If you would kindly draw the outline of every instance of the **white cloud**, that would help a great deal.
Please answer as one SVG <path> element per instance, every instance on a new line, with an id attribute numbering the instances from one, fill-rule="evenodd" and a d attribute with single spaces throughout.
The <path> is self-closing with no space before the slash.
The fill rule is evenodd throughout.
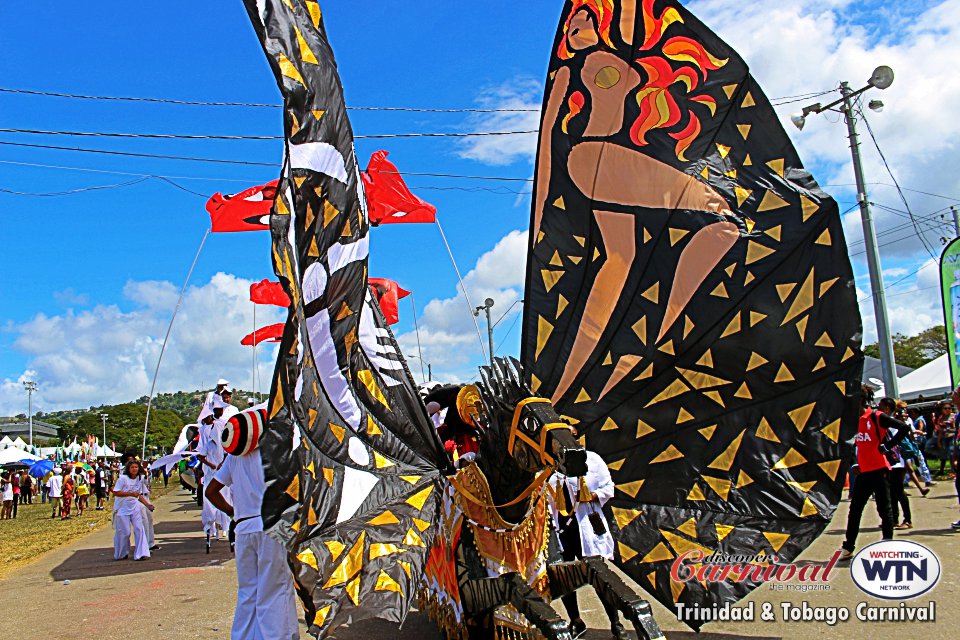
<path id="1" fill-rule="evenodd" d="M 485 88 L 477 98 L 478 105 L 483 108 L 534 110 L 519 112 L 502 112 L 478 114 L 468 119 L 464 126 L 467 131 L 472 132 L 538 131 L 540 122 L 539 108 L 541 104 L 543 89 L 542 83 L 528 78 L 516 78 L 501 85 Z M 474 160 L 491 165 L 507 165 L 519 160 L 533 161 L 536 153 L 537 135 L 533 133 L 520 135 L 487 136 L 467 138 L 459 146 L 458 155 L 463 158 Z"/>
<path id="2" fill-rule="evenodd" d="M 459 287 L 453 297 L 432 299 L 428 302 L 419 320 L 420 342 L 424 361 L 432 365 L 434 379 L 452 382 L 476 378 L 476 365 L 483 362 L 481 342 L 474 320 L 478 323 L 484 346 L 487 339 L 485 318 L 474 319 Z M 480 256 L 476 264 L 464 277 L 464 283 L 472 304 L 479 307 L 487 296 L 495 300 L 491 316 L 495 322 L 513 305 L 498 327 L 494 337 L 503 341 L 505 332 L 521 310 L 521 304 L 513 304 L 521 299 L 525 275 L 527 244 L 527 232 L 516 230 L 507 234 L 489 251 Z M 407 357 L 418 354 L 417 336 L 413 331 L 397 336 L 403 352 Z M 495 346 L 498 355 L 517 355 L 514 350 L 497 342 Z M 519 333 L 516 328 L 510 335 L 511 345 Z M 411 369 L 419 371 L 418 363 L 411 358 Z"/>
<path id="3" fill-rule="evenodd" d="M 960 178 L 945 159 L 952 156 L 960 133 L 960 122 L 950 116 L 960 95 L 960 82 L 951 63 L 960 53 L 960 0 L 933 2 L 926 0 L 900 4 L 843 0 L 755 0 L 746 12 L 740 0 L 698 0 L 689 6 L 697 15 L 739 52 L 768 96 L 793 96 L 837 87 L 845 79 L 855 89 L 862 87 L 876 65 L 885 64 L 895 68 L 896 80 L 887 91 L 869 90 L 864 100 L 882 99 L 886 106 L 882 114 L 864 110 L 897 179 L 906 188 L 954 196 L 960 201 Z M 787 117 L 809 103 L 831 101 L 839 96 L 837 92 L 776 108 L 807 165 L 815 168 L 820 183 L 828 185 L 850 185 L 854 182 L 845 125 L 836 113 L 810 116 L 802 133 L 794 130 Z M 910 226 L 895 232 L 889 230 L 908 222 L 903 215 L 877 208 L 874 213 L 883 259 L 914 257 L 919 265 L 920 255 L 926 255 Z M 868 183 L 868 189 L 873 202 L 903 211 L 904 207 L 877 152 L 863 123 L 859 127 Z M 950 200 L 907 191 L 906 195 L 914 214 L 922 218 L 949 204 Z M 852 255 L 863 251 L 859 212 L 853 210 L 844 220 Z M 934 252 L 939 250 L 938 236 L 953 236 L 947 218 L 921 222 Z M 826 187 L 840 197 L 842 211 L 854 204 L 853 187 Z M 853 259 L 863 261 L 862 253 Z"/>
<path id="4" fill-rule="evenodd" d="M 167 281 L 130 281 L 124 288 L 123 297 L 133 305 L 133 311 L 124 311 L 116 305 L 100 305 L 78 312 L 71 309 L 60 315 L 39 314 L 27 322 L 7 327 L 16 336 L 12 347 L 27 357 L 27 370 L 17 377 L 0 380 L 0 415 L 26 412 L 22 381 L 28 378 L 38 381 L 39 389 L 34 396 L 34 410 L 49 411 L 133 400 L 148 393 L 170 315 L 176 303 L 179 288 Z M 174 391 L 210 386 L 221 375 L 247 390 L 251 385 L 252 353 L 238 341 L 253 330 L 253 306 L 249 299 L 249 281 L 220 272 L 203 285 L 188 287 L 160 368 L 157 391 Z M 264 384 L 269 384 L 276 349 L 263 344 L 258 350 Z M 282 321 L 285 313 L 280 308 L 261 306 L 257 309 L 257 325 L 262 326 Z"/>

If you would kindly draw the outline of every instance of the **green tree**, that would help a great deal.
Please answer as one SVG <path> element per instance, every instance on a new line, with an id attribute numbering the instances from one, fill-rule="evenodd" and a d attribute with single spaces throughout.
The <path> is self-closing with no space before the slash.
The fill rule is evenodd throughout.
<path id="1" fill-rule="evenodd" d="M 84 413 L 71 425 L 62 428 L 63 436 L 71 441 L 75 436 L 83 440 L 89 433 L 102 439 L 103 423 L 100 414 L 107 413 L 107 444 L 115 443 L 118 451 L 140 451 L 142 446 L 144 424 L 146 417 L 146 406 L 131 403 L 112 406 L 102 406 L 92 413 Z M 147 435 L 147 452 L 154 451 L 169 450 L 175 443 L 186 420 L 176 412 L 164 409 L 151 409 L 150 418 Z"/>
<path id="2" fill-rule="evenodd" d="M 947 352 L 947 342 L 945 329 L 942 325 L 926 329 L 913 336 L 906 336 L 902 334 L 896 334 L 893 339 L 894 354 L 897 364 L 916 369 Z M 878 342 L 863 347 L 864 355 L 880 358 Z"/>

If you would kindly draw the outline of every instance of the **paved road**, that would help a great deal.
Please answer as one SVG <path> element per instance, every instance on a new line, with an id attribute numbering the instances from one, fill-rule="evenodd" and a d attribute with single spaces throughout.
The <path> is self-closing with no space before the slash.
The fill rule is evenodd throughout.
<path id="1" fill-rule="evenodd" d="M 225 542 L 205 554 L 197 506 L 180 490 L 157 501 L 157 538 L 162 547 L 148 562 L 112 561 L 112 529 L 105 528 L 40 558 L 0 582 L 0 638 L 23 640 L 78 636 L 106 640 L 127 640 L 134 635 L 180 639 L 228 637 L 235 599 L 236 581 L 232 557 Z M 914 604 L 936 600 L 938 620 L 934 625 L 870 624 L 852 622 L 831 627 L 821 623 L 710 623 L 699 635 L 691 632 L 665 609 L 655 604 L 656 617 L 670 640 L 721 640 L 777 638 L 832 638 L 893 637 L 955 638 L 960 619 L 956 603 L 960 588 L 960 535 L 950 531 L 949 523 L 957 518 L 956 498 L 952 486 L 942 482 L 927 499 L 913 498 L 915 529 L 902 535 L 936 550 L 944 563 L 943 579 L 928 598 L 920 597 Z M 337 631 L 338 640 L 433 640 L 440 637 L 428 619 L 414 612 L 401 630 L 386 622 L 365 621 Z M 841 570 L 831 582 L 831 591 L 803 595 L 775 593 L 766 588 L 757 589 L 745 602 L 807 601 L 814 606 L 854 606 L 867 598 L 851 581 L 847 572 Z M 804 555 L 805 561 L 825 561 L 840 544 L 846 513 L 845 502 L 829 530 Z M 581 595 L 581 606 L 590 627 L 587 640 L 607 638 L 605 618 L 594 596 Z M 877 528 L 864 529 L 862 544 L 879 539 Z M 876 515 L 868 508 L 863 523 L 873 523 Z"/>

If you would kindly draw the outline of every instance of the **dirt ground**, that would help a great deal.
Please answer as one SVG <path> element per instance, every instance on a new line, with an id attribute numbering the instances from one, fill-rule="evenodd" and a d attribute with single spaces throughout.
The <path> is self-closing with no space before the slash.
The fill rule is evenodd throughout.
<path id="1" fill-rule="evenodd" d="M 167 639 L 228 638 L 236 594 L 234 563 L 226 542 L 217 545 L 206 555 L 197 506 L 186 493 L 178 490 L 157 500 L 156 523 L 157 541 L 162 547 L 148 562 L 112 561 L 112 529 L 105 527 L 43 556 L 0 579 L 0 638 L 28 640 L 68 635 L 110 640 L 147 635 Z M 960 616 L 955 603 L 960 591 L 960 533 L 953 533 L 948 525 L 958 517 L 957 502 L 952 483 L 940 483 L 927 498 L 912 497 L 916 529 L 897 536 L 922 543 L 937 552 L 944 566 L 939 586 L 909 604 L 917 605 L 935 601 L 937 618 L 935 623 L 865 623 L 854 620 L 831 627 L 821 622 L 785 623 L 779 617 L 779 602 L 808 603 L 812 606 L 848 606 L 853 611 L 858 603 L 885 604 L 864 594 L 851 582 L 848 570 L 836 571 L 829 591 L 806 593 L 775 592 L 763 586 L 739 604 L 773 602 L 778 612 L 777 622 L 709 623 L 696 635 L 665 608 L 654 604 L 655 616 L 669 640 L 720 640 L 776 638 L 836 638 L 895 637 L 935 639 L 956 637 Z M 336 637 L 341 640 L 432 640 L 440 637 L 430 621 L 414 611 L 401 630 L 387 622 L 367 621 L 337 630 Z M 827 532 L 801 558 L 813 562 L 825 562 L 841 542 L 846 516 L 845 501 Z M 596 640 L 610 637 L 603 612 L 594 595 L 581 595 L 581 609 L 590 628 L 586 638 Z M 869 526 L 862 531 L 861 545 L 880 539 L 878 529 Z M 876 514 L 869 505 L 862 522 L 868 525 L 876 522 Z"/>

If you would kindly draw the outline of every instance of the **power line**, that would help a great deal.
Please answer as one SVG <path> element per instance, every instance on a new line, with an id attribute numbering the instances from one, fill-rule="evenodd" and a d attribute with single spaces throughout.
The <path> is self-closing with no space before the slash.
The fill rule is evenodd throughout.
<path id="1" fill-rule="evenodd" d="M 115 101 L 138 102 L 191 106 L 238 107 L 279 109 L 282 105 L 269 103 L 213 101 L 183 100 L 153 97 L 96 95 L 22 89 L 16 88 L 0 88 L 0 92 L 13 94 L 99 101 Z M 420 113 L 535 113 L 541 110 L 537 108 L 440 108 L 373 106 L 348 106 L 349 111 L 407 112 Z M 774 107 L 810 99 L 831 93 L 838 89 L 834 88 L 828 90 L 797 95 L 772 98 L 771 103 Z"/>
<path id="2" fill-rule="evenodd" d="M 885 155 L 880 147 L 869 122 L 862 110 L 862 98 L 858 98 L 857 103 L 857 111 L 867 128 L 870 137 L 890 177 L 891 178 L 913 224 L 918 238 L 932 259 L 936 259 L 934 253 L 921 233 L 911 210 L 903 192 L 897 180 L 890 167 Z"/>
<path id="3" fill-rule="evenodd" d="M 208 134 L 180 134 L 109 132 L 45 130 L 18 128 L 0 128 L 0 133 L 10 133 L 40 135 L 123 138 L 150 139 L 220 140 L 255 140 L 259 141 L 276 140 L 283 140 L 285 136 L 273 135 L 230 135 Z M 422 132 L 354 135 L 354 139 L 434 138 L 444 138 L 451 137 L 455 138 L 536 134 L 536 130 L 524 131 L 490 131 L 468 132 Z"/>
<path id="4" fill-rule="evenodd" d="M 120 175 L 144 177 L 152 177 L 185 180 L 207 181 L 214 182 L 228 182 L 249 183 L 255 181 L 243 179 L 219 177 L 215 178 L 192 176 L 166 175 L 140 173 L 109 170 L 63 165 L 56 165 L 5 160 L 0 160 L 0 164 L 4 164 L 29 167 L 54 169 Z"/>
<path id="5" fill-rule="evenodd" d="M 25 95 L 103 101 L 121 101 L 154 103 L 178 105 L 195 106 L 237 107 L 280 109 L 281 105 L 276 104 L 245 102 L 222 102 L 182 100 L 148 97 L 91 95 L 9 88 L 0 88 L 0 92 Z M 430 113 L 494 113 L 505 112 L 509 113 L 538 112 L 540 109 L 530 108 L 513 109 L 505 108 L 456 108 L 450 109 L 406 107 L 358 106 L 346 108 L 353 111 L 370 111 Z"/>

